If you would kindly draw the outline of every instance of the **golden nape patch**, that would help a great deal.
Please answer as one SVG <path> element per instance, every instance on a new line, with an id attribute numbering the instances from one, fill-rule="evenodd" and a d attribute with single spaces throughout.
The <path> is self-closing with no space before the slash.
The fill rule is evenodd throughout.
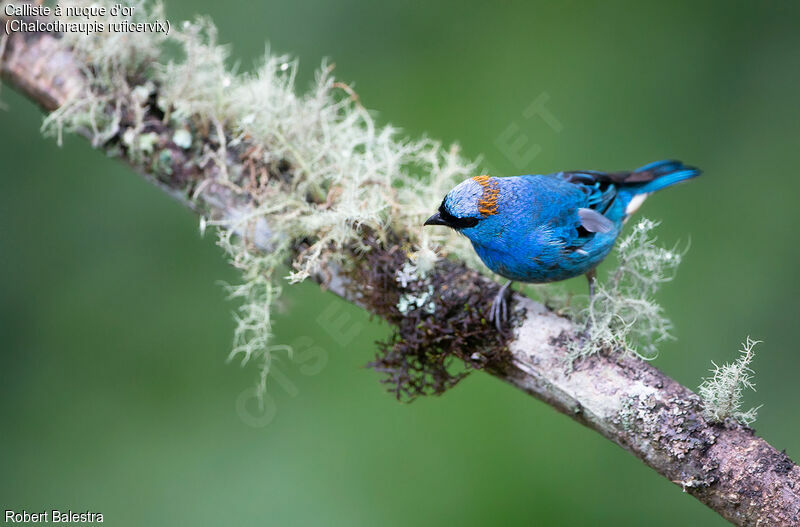
<path id="1" fill-rule="evenodd" d="M 472 179 L 483 187 L 483 193 L 478 203 L 478 210 L 482 215 L 484 217 L 496 214 L 498 206 L 499 189 L 495 180 L 488 175 L 474 176 Z"/>

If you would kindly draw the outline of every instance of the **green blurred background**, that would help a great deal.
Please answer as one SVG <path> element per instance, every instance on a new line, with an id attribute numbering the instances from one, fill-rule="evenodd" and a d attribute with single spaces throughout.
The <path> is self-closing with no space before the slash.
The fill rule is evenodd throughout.
<path id="1" fill-rule="evenodd" d="M 217 281 L 237 280 L 210 237 L 200 238 L 197 218 L 127 169 L 71 137 L 62 149 L 39 135 L 40 112 L 5 86 L 0 131 L 0 508 L 99 510 L 110 525 L 616 525 L 723 525 L 719 517 L 614 445 L 535 400 L 484 374 L 475 374 L 444 396 L 399 405 L 364 367 L 388 329 L 309 283 L 285 290 L 285 312 L 278 317 L 276 341 L 316 348 L 314 364 L 283 363 L 270 391 L 273 405 L 260 417 L 246 401 L 257 371 L 224 363 L 233 331 L 232 309 Z M 196 14 L 210 14 L 244 70 L 254 63 L 266 46 L 301 57 L 301 88 L 308 86 L 321 59 L 332 58 L 339 78 L 353 82 L 365 105 L 409 133 L 460 142 L 470 158 L 482 154 L 497 176 L 578 168 L 624 169 L 672 156 L 704 168 L 705 177 L 649 199 L 642 213 L 663 223 L 658 232 L 665 243 L 691 239 L 691 248 L 676 280 L 659 295 L 675 324 L 677 340 L 664 345 L 656 365 L 686 385 L 696 387 L 711 363 L 732 360 L 746 335 L 765 340 L 755 361 L 758 392 L 746 395 L 749 404 L 764 404 L 755 428 L 776 447 L 800 459 L 798 316 L 800 238 L 797 233 L 800 144 L 800 10 L 796 2 L 559 2 L 301 2 L 286 0 L 252 3 L 168 0 L 166 9 L 173 24 Z M 539 96 L 556 121 L 524 113 Z M 568 286 L 583 291 L 580 278 Z"/>

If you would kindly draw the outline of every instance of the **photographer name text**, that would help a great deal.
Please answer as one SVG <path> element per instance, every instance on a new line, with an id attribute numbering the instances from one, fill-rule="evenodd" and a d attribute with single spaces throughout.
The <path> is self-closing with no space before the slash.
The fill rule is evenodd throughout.
<path id="1" fill-rule="evenodd" d="M 91 511 L 84 511 L 78 512 L 70 510 L 62 511 L 55 509 L 48 511 L 34 512 L 30 512 L 26 510 L 18 511 L 6 509 L 4 515 L 5 523 L 17 524 L 42 523 L 103 523 L 103 514 Z"/>

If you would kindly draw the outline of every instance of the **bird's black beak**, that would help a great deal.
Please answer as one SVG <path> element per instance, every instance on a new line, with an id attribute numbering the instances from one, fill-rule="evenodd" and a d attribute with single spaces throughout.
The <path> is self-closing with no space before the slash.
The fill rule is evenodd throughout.
<path id="1" fill-rule="evenodd" d="M 437 225 L 450 226 L 450 224 L 442 218 L 439 212 L 437 212 L 425 221 L 423 225 L 425 226 L 432 225 Z"/>

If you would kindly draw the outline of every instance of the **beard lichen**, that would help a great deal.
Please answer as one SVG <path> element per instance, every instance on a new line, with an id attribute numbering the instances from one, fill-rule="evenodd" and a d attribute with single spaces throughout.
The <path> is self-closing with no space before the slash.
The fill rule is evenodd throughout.
<path id="1" fill-rule="evenodd" d="M 726 363 L 720 366 L 712 362 L 713 368 L 710 377 L 704 378 L 699 388 L 699 394 L 702 399 L 704 416 L 711 422 L 721 423 L 728 419 L 732 419 L 750 427 L 755 422 L 760 406 L 742 411 L 744 391 L 747 389 L 755 391 L 755 385 L 753 381 L 754 372 L 750 367 L 755 355 L 755 346 L 761 342 L 752 339 L 748 336 L 741 346 L 739 359 L 732 363 Z"/>
<path id="2" fill-rule="evenodd" d="M 433 267 L 446 254 L 476 262 L 466 240 L 445 229 L 422 233 L 421 224 L 455 182 L 472 175 L 477 165 L 461 157 L 457 146 L 445 147 L 435 140 L 403 138 L 395 127 L 378 125 L 350 87 L 334 80 L 331 67 L 324 63 L 307 93 L 297 94 L 295 87 L 298 62 L 269 52 L 251 72 L 240 73 L 229 63 L 228 49 L 217 43 L 215 26 L 203 18 L 173 26 L 170 33 L 141 33 L 134 38 L 121 34 L 63 35 L 60 40 L 86 67 L 85 93 L 68 101 L 44 120 L 43 131 L 60 137 L 65 130 L 88 136 L 93 145 L 125 157 L 133 166 L 179 192 L 196 210 L 210 210 L 202 225 L 219 228 L 219 243 L 242 276 L 242 283 L 228 287 L 231 297 L 240 301 L 232 356 L 261 359 L 260 390 L 270 363 L 271 312 L 284 282 L 295 283 L 312 276 L 323 279 L 330 265 L 346 270 L 353 265 L 346 258 L 375 250 L 364 235 L 383 243 L 394 233 L 402 233 L 405 252 L 421 269 Z M 247 203 L 246 207 L 222 216 L 212 214 L 208 188 L 227 188 L 235 203 Z M 134 1 L 131 22 L 144 22 L 165 17 L 161 5 Z M 279 269 L 288 262 L 291 271 L 285 277 Z"/>
<path id="3" fill-rule="evenodd" d="M 652 360 L 657 356 L 658 344 L 671 338 L 672 323 L 665 315 L 663 309 L 653 298 L 660 286 L 673 278 L 684 253 L 674 248 L 668 249 L 657 246 L 652 230 L 659 224 L 647 219 L 642 219 L 616 245 L 618 264 L 605 281 L 596 282 L 594 297 L 590 298 L 587 307 L 574 314 L 574 318 L 586 328 L 583 334 L 569 344 L 569 362 L 603 351 L 620 351 L 632 353 L 646 360 Z"/>

